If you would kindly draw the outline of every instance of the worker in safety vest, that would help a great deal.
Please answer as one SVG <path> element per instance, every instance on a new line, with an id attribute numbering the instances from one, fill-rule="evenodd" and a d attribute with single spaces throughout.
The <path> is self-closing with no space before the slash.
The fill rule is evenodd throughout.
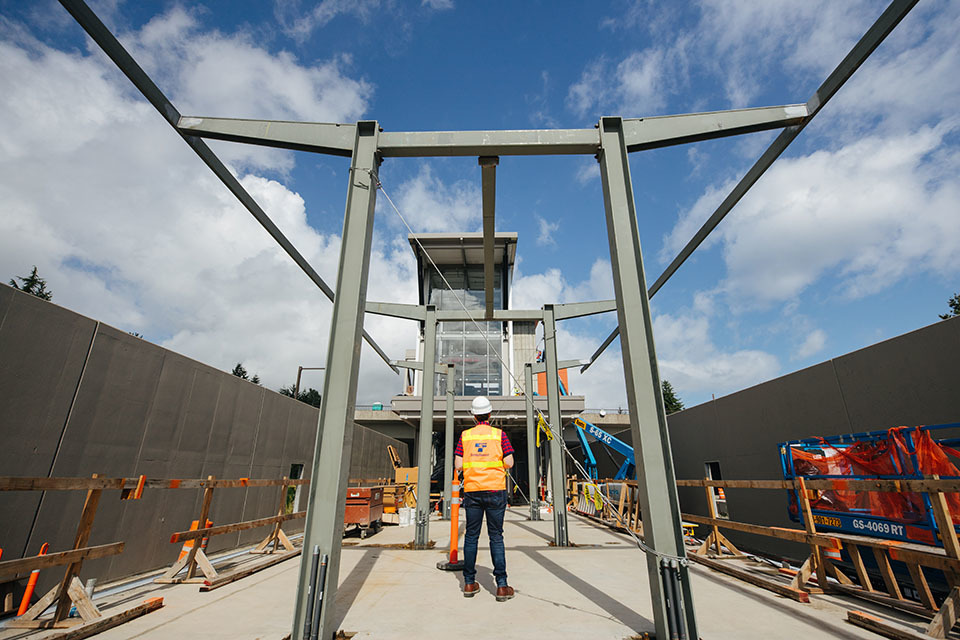
<path id="1" fill-rule="evenodd" d="M 476 559 L 481 525 L 485 515 L 497 588 L 496 599 L 499 603 L 514 597 L 514 589 L 507 584 L 505 549 L 503 539 L 503 523 L 507 503 L 506 470 L 514 465 L 513 449 L 505 433 L 489 425 L 492 406 L 486 397 L 480 396 L 473 399 L 471 410 L 477 425 L 463 432 L 454 452 L 455 469 L 464 471 L 462 509 L 466 510 L 466 528 L 464 538 L 464 582 L 463 593 L 465 597 L 472 597 L 480 590 L 476 580 Z"/>

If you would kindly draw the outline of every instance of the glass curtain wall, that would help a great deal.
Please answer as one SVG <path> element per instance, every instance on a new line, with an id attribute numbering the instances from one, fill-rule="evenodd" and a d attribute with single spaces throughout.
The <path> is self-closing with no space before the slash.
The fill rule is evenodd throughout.
<path id="1" fill-rule="evenodd" d="M 503 323 L 478 320 L 477 322 L 438 322 L 437 343 L 438 363 L 455 363 L 455 394 L 459 396 L 503 396 L 502 381 L 503 374 L 499 358 L 502 350 Z M 451 292 L 437 273 L 432 273 L 429 282 L 429 302 L 439 310 L 462 310 L 458 297 L 470 311 L 478 310 L 477 317 L 482 317 L 484 306 L 484 278 L 482 265 L 440 265 L 440 269 L 452 288 Z M 497 269 L 494 281 L 495 308 L 503 309 L 501 274 Z M 436 393 L 441 396 L 446 393 L 446 376 L 437 376 Z"/>

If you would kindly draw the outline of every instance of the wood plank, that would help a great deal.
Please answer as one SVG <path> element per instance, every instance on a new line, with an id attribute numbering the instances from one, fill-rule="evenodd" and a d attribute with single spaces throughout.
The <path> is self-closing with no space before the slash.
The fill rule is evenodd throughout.
<path id="1" fill-rule="evenodd" d="M 887 591 L 889 595 L 899 600 L 904 600 L 895 576 L 890 565 L 889 558 L 883 549 L 874 547 L 873 551 L 876 561 L 881 573 Z"/>
<path id="2" fill-rule="evenodd" d="M 255 563 L 250 566 L 240 568 L 236 571 L 220 574 L 216 579 L 204 581 L 204 585 L 199 588 L 202 592 L 210 591 L 255 573 L 286 560 L 300 555 L 302 551 L 301 547 L 284 553 L 270 555 L 267 560 Z"/>
<path id="3" fill-rule="evenodd" d="M 195 558 L 196 563 L 199 567 L 207 580 L 211 580 L 216 579 L 219 575 L 218 573 L 202 549 L 197 551 Z"/>
<path id="4" fill-rule="evenodd" d="M 88 491 L 78 525 L 73 548 L 78 549 L 85 547 L 88 543 L 102 491 L 101 489 L 93 489 Z M 83 560 L 82 558 L 72 562 L 68 565 L 61 583 L 61 593 L 54 616 L 55 623 L 63 620 L 68 617 L 71 599 L 65 596 L 73 578 L 78 574 L 82 566 Z M 97 474 L 93 474 L 93 478 L 97 478 Z"/>
<path id="5" fill-rule="evenodd" d="M 37 619 L 52 604 L 56 601 L 61 591 L 61 587 L 59 583 L 51 589 L 23 614 L 15 620 L 8 621 L 8 624 L 18 621 L 32 621 Z"/>
<path id="6" fill-rule="evenodd" d="M 214 488 L 209 483 L 216 479 L 214 475 L 208 475 L 208 485 L 204 490 L 202 505 L 200 514 L 198 520 L 198 525 L 202 526 L 206 524 L 211 506 Z M 196 570 L 196 558 L 197 554 L 200 549 L 201 544 L 199 542 L 193 544 L 189 550 L 186 564 L 187 570 L 186 578 L 190 579 L 194 578 Z"/>
<path id="7" fill-rule="evenodd" d="M 855 625 L 872 631 L 893 640 L 930 640 L 930 636 L 905 626 L 882 620 L 874 616 L 857 611 L 852 610 L 848 612 L 848 621 Z"/>
<path id="8" fill-rule="evenodd" d="M 122 553 L 125 543 L 120 541 L 115 543 L 88 547 L 53 553 L 42 556 L 37 556 L 0 562 L 0 576 L 8 575 L 42 569 L 65 564 L 84 559 L 92 560 Z"/>
<path id="9" fill-rule="evenodd" d="M 813 535 L 817 533 L 807 490 L 805 480 L 802 476 L 794 478 L 795 484 L 795 489 L 802 512 L 805 530 L 808 534 Z M 817 580 L 820 588 L 826 591 L 829 587 L 825 559 L 821 552 L 820 547 L 815 544 L 810 544 L 812 566 L 817 576 Z"/>
<path id="10" fill-rule="evenodd" d="M 23 491 L 74 490 L 119 489 L 123 488 L 125 479 L 121 478 L 103 478 L 99 477 L 87 478 L 57 478 L 35 477 L 13 477 L 5 476 L 0 478 L 0 491 Z"/>
<path id="11" fill-rule="evenodd" d="M 805 592 L 766 578 L 749 571 L 721 562 L 699 556 L 691 555 L 690 559 L 717 571 L 727 574 L 754 585 L 774 592 L 802 603 L 809 603 L 809 595 Z"/>
<path id="12" fill-rule="evenodd" d="M 306 510 L 292 514 L 288 514 L 281 516 L 272 516 L 260 519 L 188 531 L 177 532 L 171 535 L 170 542 L 173 543 L 196 539 L 260 527 L 276 523 L 305 518 Z"/>
<path id="13" fill-rule="evenodd" d="M 922 605 L 913 601 L 905 600 L 899 600 L 879 591 L 867 592 L 858 587 L 845 585 L 834 585 L 835 590 L 839 591 L 847 595 L 905 612 L 920 618 L 930 620 L 934 614 Z"/>
<path id="14" fill-rule="evenodd" d="M 960 493 L 960 479 L 855 479 L 833 478 L 805 478 L 807 488 L 814 490 L 830 490 L 892 492 Z M 793 483 L 788 480 L 721 480 L 680 479 L 676 480 L 677 486 L 690 487 L 716 487 L 738 489 L 750 489 L 793 490 Z"/>
<path id="15" fill-rule="evenodd" d="M 101 618 L 102 614 L 86 593 L 83 585 L 77 577 L 74 577 L 69 586 L 67 592 L 81 618 L 86 622 L 89 622 Z"/>
<path id="16" fill-rule="evenodd" d="M 48 636 L 44 640 L 82 640 L 128 621 L 156 610 L 163 606 L 163 598 L 153 598 L 141 604 L 117 613 L 106 615 L 96 621 L 80 625 L 60 634 Z"/>
<path id="17" fill-rule="evenodd" d="M 859 583 L 862 588 L 868 591 L 873 591 L 872 582 L 870 578 L 857 545 L 848 545 L 847 550 L 851 558 L 851 560 L 857 574 Z"/>
<path id="18" fill-rule="evenodd" d="M 926 633 L 931 636 L 937 638 L 946 638 L 955 625 L 960 614 L 960 588 L 954 586 L 944 601 L 939 610 L 927 628 Z"/>
<path id="19" fill-rule="evenodd" d="M 929 587 L 920 565 L 908 562 L 907 567 L 909 571 L 915 588 L 924 606 L 933 611 L 937 611 L 937 606 Z"/>
<path id="20" fill-rule="evenodd" d="M 770 527 L 745 523 L 729 520 L 708 518 L 708 517 L 684 513 L 682 519 L 699 524 L 711 525 L 715 524 L 722 529 L 728 529 L 807 544 L 815 544 L 819 546 L 830 548 L 841 548 L 834 535 L 816 534 L 809 534 L 802 530 L 777 527 Z"/>

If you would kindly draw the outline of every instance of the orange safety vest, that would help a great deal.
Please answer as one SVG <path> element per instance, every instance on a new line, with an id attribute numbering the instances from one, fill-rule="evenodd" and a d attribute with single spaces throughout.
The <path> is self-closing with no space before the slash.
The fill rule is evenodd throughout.
<path id="1" fill-rule="evenodd" d="M 479 491 L 497 491 L 506 489 L 506 483 L 501 442 L 501 430 L 493 427 L 486 423 L 481 423 L 462 433 L 464 484 L 464 492 Z"/>

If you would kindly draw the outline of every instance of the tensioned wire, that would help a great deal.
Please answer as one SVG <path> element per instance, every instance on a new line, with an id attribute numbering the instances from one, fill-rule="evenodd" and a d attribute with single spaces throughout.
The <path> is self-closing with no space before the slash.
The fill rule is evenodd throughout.
<path id="1" fill-rule="evenodd" d="M 370 174 L 371 178 L 388 202 L 404 226 L 413 237 L 421 251 L 439 276 L 448 290 L 453 296 L 486 343 L 489 351 L 495 355 L 503 370 L 506 370 L 515 388 L 521 388 L 519 379 L 513 373 L 498 351 L 490 341 L 486 331 L 480 327 L 479 323 L 434 261 L 385 189 L 377 174 L 372 169 L 362 169 Z M 628 527 L 610 499 L 597 487 L 595 492 L 610 508 L 611 513 L 615 514 L 617 520 L 641 550 L 658 557 L 673 560 L 686 564 L 687 558 L 661 552 L 647 545 Z M 591 483 L 591 479 L 583 466 L 570 451 L 562 437 L 562 431 L 556 433 L 544 414 L 534 405 L 538 418 L 538 424 L 542 423 L 551 437 L 557 440 L 563 451 L 570 459 L 585 480 Z M 523 388 L 522 394 L 528 400 L 532 402 L 530 390 Z"/>

